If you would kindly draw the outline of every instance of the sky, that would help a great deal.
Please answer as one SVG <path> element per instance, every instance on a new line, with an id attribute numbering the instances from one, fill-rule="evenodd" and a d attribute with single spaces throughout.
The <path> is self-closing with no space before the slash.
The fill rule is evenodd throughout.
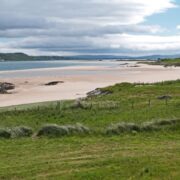
<path id="1" fill-rule="evenodd" d="M 28 0 L 0 0 L 0 52 L 4 53 L 21 52 L 33 55 L 96 55 L 124 55 L 133 56 L 159 54 L 180 54 L 180 0 Z"/>

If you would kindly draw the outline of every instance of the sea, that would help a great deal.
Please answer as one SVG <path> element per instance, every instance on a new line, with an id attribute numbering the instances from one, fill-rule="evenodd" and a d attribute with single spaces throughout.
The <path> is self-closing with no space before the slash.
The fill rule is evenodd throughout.
<path id="1" fill-rule="evenodd" d="M 102 73 L 99 71 L 80 70 L 68 69 L 69 68 L 63 69 L 66 67 L 75 67 L 84 66 L 88 67 L 92 66 L 103 67 L 114 67 L 123 66 L 127 64 L 128 63 L 124 61 L 110 60 L 90 60 L 62 60 L 56 61 L 53 60 L 49 61 L 8 61 L 0 62 L 0 78 L 10 78 L 27 77 L 46 76 L 50 76 L 69 75 L 76 74 L 74 75 L 83 74 L 87 74 Z M 132 64 L 135 62 L 129 62 Z M 48 70 L 48 71 L 45 70 L 49 69 Z"/>

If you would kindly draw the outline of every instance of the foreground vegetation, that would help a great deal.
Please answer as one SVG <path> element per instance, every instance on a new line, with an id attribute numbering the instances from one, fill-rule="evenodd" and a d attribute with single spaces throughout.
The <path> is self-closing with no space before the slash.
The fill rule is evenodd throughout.
<path id="1" fill-rule="evenodd" d="M 76 101 L 53 102 L 19 106 L 0 109 L 0 126 L 2 130 L 7 130 L 14 135 L 8 139 L 0 138 L 0 179 L 139 179 L 180 179 L 180 93 L 180 80 L 152 84 L 135 84 L 123 83 L 97 90 L 94 94 L 98 93 L 100 95 L 94 96 L 92 92 L 88 98 Z"/>
<path id="2" fill-rule="evenodd" d="M 125 179 L 169 179 L 178 180 L 180 176 L 180 139 L 179 130 L 151 134 L 147 133 L 134 135 L 126 135 L 121 137 L 117 136 L 107 137 L 100 136 L 84 137 L 77 137 L 55 138 L 28 139 L 2 140 L 0 142 L 0 179 L 78 179 Z"/>

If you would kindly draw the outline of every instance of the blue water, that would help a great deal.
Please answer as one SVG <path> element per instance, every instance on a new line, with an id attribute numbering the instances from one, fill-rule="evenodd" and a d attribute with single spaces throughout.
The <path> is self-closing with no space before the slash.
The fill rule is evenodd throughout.
<path id="1" fill-rule="evenodd" d="M 103 62 L 93 61 L 16 61 L 10 62 L 10 61 L 8 62 L 0 62 L 0 71 L 5 71 L 20 70 L 33 69 L 50 68 L 64 67 L 73 66 L 100 66 L 105 65 L 105 66 L 109 64 L 109 63 L 102 61 Z"/>
<path id="2" fill-rule="evenodd" d="M 25 61 L 21 62 L 17 61 L 13 62 L 0 62 L 0 79 L 5 78 L 12 78 L 37 77 L 52 76 L 50 77 L 58 76 L 81 75 L 94 74 L 98 75 L 99 74 L 106 73 L 106 74 L 111 72 L 111 70 L 106 71 L 96 70 L 88 70 L 68 69 L 53 69 L 56 68 L 64 67 L 81 66 L 96 66 L 111 67 L 115 67 L 123 64 L 123 62 L 119 62 L 111 60 L 107 61 L 108 60 L 102 61 L 80 61 L 76 60 L 71 61 L 70 60 L 66 61 Z M 42 69 L 47 68 L 50 69 L 47 71 Z M 40 72 L 39 68 L 40 69 L 42 70 Z M 26 71 L 21 71 L 24 70 Z"/>
<path id="3" fill-rule="evenodd" d="M 104 65 L 106 66 L 113 65 L 113 63 L 109 61 L 100 61 L 102 62 L 96 61 L 77 61 L 73 60 L 75 61 L 12 61 L 0 62 L 0 71 L 8 71 L 17 70 L 34 69 L 51 68 L 63 67 L 74 66 L 100 66 Z"/>

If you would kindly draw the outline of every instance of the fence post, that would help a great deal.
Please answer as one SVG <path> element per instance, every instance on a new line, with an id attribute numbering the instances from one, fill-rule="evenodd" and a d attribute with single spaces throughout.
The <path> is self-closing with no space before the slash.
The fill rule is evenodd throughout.
<path id="1" fill-rule="evenodd" d="M 148 102 L 148 106 L 151 107 L 151 99 L 149 99 Z"/>
<path id="2" fill-rule="evenodd" d="M 58 109 L 60 112 L 61 108 L 61 102 L 59 100 L 57 103 L 56 109 L 57 107 L 57 111 Z"/>

